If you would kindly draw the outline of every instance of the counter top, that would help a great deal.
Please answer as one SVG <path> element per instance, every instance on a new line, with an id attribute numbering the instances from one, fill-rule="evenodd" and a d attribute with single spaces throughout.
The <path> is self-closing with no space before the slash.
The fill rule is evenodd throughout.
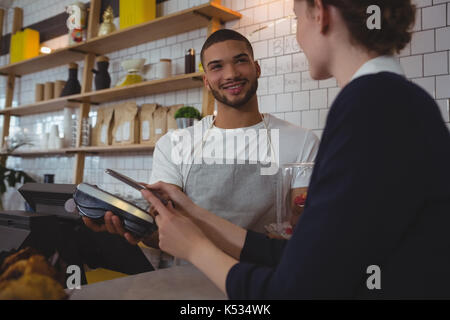
<path id="1" fill-rule="evenodd" d="M 173 300 L 225 300 L 226 296 L 202 273 L 191 265 L 168 268 L 112 280 L 96 283 L 90 285 L 82 286 L 80 290 L 68 290 L 71 300 Z"/>

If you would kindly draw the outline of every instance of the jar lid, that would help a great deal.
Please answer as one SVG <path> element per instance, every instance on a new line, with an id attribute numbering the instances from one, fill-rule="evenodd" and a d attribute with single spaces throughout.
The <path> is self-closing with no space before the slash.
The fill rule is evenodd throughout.
<path id="1" fill-rule="evenodd" d="M 97 62 L 109 62 L 109 58 L 106 56 L 100 56 L 97 58 Z"/>

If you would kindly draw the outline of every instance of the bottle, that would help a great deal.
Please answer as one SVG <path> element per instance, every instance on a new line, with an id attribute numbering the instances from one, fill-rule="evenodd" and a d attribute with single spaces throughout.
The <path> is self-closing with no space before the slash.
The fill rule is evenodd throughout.
<path id="1" fill-rule="evenodd" d="M 196 66 L 195 65 L 195 50 L 191 48 L 192 49 L 187 50 L 185 57 L 185 74 L 194 73 L 195 71 Z"/>
<path id="2" fill-rule="evenodd" d="M 102 56 L 97 59 L 97 70 L 94 69 L 91 71 L 95 73 L 95 79 L 94 79 L 96 90 L 100 90 L 110 88 L 111 82 L 111 78 L 108 72 L 109 63 L 109 59 L 105 56 Z"/>
<path id="3" fill-rule="evenodd" d="M 61 94 L 61 97 L 77 94 L 81 93 L 81 86 L 79 81 L 78 80 L 78 65 L 75 63 L 70 63 L 69 66 L 69 78 L 67 81 Z"/>

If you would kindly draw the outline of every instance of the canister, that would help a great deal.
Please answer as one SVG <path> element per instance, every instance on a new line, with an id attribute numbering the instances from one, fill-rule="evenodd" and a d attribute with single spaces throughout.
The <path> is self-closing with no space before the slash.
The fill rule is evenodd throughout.
<path id="1" fill-rule="evenodd" d="M 156 69 L 156 78 L 159 79 L 163 79 L 171 77 L 172 73 L 172 67 L 171 60 L 169 59 L 161 59 L 159 63 L 157 64 Z"/>
<path id="2" fill-rule="evenodd" d="M 44 88 L 44 100 L 50 100 L 54 98 L 54 82 L 46 82 Z"/>

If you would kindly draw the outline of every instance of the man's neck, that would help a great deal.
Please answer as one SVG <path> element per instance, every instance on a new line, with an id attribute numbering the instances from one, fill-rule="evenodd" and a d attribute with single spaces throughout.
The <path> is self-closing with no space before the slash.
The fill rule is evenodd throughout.
<path id="1" fill-rule="evenodd" d="M 256 95 L 251 101 L 244 106 L 238 108 L 234 108 L 220 103 L 218 103 L 218 113 L 215 119 L 215 126 L 219 128 L 226 129 L 233 129 L 249 127 L 257 124 L 262 121 L 261 115 L 259 111 L 258 106 Z"/>

